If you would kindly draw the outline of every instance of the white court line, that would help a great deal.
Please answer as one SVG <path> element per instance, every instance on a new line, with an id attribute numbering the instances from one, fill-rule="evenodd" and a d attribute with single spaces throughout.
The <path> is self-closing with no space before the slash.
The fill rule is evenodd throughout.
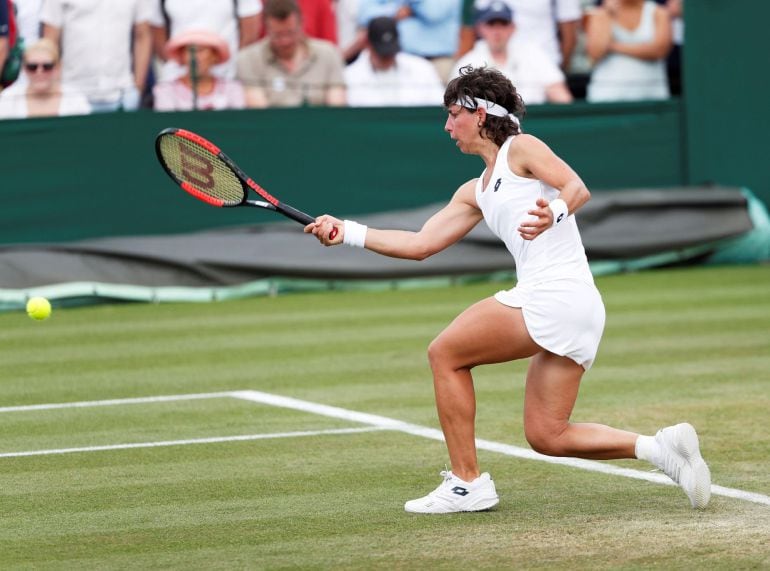
<path id="1" fill-rule="evenodd" d="M 394 419 L 301 400 L 252 390 L 231 393 L 233 397 L 269 405 L 303 411 L 325 416 L 357 422 L 385 429 L 393 430 L 444 442 L 443 433 L 439 430 L 408 423 Z M 664 474 L 617 467 L 611 464 L 596 461 L 573 458 L 558 458 L 543 455 L 528 449 L 502 443 L 480 439 L 476 439 L 476 448 L 519 458 L 535 460 L 591 471 L 637 479 L 665 485 L 677 485 Z M 712 485 L 712 494 L 725 496 L 770 506 L 770 496 L 736 489 Z"/>
<path id="2" fill-rule="evenodd" d="M 58 449 L 0 453 L 0 458 L 9 458 L 61 454 L 131 449 L 148 448 L 201 444 L 246 441 L 281 438 L 357 433 L 379 431 L 384 428 L 372 427 L 337 429 L 261 434 L 228 436 L 224 437 L 213 437 L 181 440 L 137 443 Z"/>
<path id="3" fill-rule="evenodd" d="M 169 402 L 191 400 L 219 398 L 225 398 L 234 396 L 232 392 L 214 392 L 212 393 L 204 393 L 131 398 L 104 400 L 30 405 L 26 405 L 5 407 L 0 407 L 0 413 L 19 412 L 88 407 L 111 406 L 119 405 Z"/>
<path id="4" fill-rule="evenodd" d="M 439 430 L 409 423 L 390 418 L 252 390 L 242 391 L 205 393 L 92 401 L 6 407 L 0 407 L 0 412 L 13 412 L 148 403 L 153 403 L 229 397 L 361 423 L 382 430 L 392 430 L 443 442 L 443 433 Z M 623 468 L 602 462 L 572 458 L 559 458 L 542 455 L 531 450 L 512 445 L 480 439 L 476 439 L 477 448 L 519 458 L 534 460 L 597 472 L 642 480 L 665 485 L 675 485 L 668 477 L 660 473 Z M 770 506 L 770 496 L 716 485 L 712 485 L 712 494 L 728 497 Z M 81 451 L 110 450 L 143 446 L 127 444 L 83 449 L 76 448 L 48 451 L 38 451 L 0 454 L 0 458 L 12 455 L 32 455 L 44 453 L 50 454 Z M 173 441 L 169 443 L 143 443 L 144 447 L 177 445 L 208 442 L 225 442 L 231 440 L 213 439 L 202 439 L 189 441 Z M 246 437 L 222 437 L 226 439 L 250 439 Z M 283 433 L 289 435 L 313 435 L 304 433 Z M 257 439 L 266 435 L 251 435 Z M 320 431 L 314 434 L 321 434 L 330 432 Z M 340 429 L 352 431 L 357 429 Z"/>

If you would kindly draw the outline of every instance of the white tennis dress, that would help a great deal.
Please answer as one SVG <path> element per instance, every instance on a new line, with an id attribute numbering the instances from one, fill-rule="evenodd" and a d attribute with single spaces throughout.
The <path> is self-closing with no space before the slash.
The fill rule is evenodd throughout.
<path id="1" fill-rule="evenodd" d="M 475 191 L 476 200 L 491 231 L 503 241 L 515 259 L 517 283 L 513 289 L 496 293 L 495 298 L 505 305 L 521 308 L 527 328 L 533 340 L 545 349 L 556 354 L 569 357 L 588 370 L 595 359 L 605 322 L 605 309 L 600 295 L 594 284 L 574 215 L 547 230 L 532 240 L 523 240 L 517 229 L 523 221 L 533 217 L 527 213 L 535 207 L 537 199 L 542 197 L 549 201 L 558 197 L 559 191 L 538 180 L 520 177 L 509 169 L 507 157 L 513 135 L 500 148 L 487 188 L 483 188 L 484 172 L 478 180 Z"/>

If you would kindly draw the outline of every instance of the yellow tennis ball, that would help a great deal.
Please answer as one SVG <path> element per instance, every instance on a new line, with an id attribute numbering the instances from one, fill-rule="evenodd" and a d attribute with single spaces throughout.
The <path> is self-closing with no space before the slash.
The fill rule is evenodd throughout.
<path id="1" fill-rule="evenodd" d="M 26 305 L 26 310 L 29 317 L 35 320 L 40 321 L 47 319 L 51 314 L 52 308 L 50 303 L 45 297 L 34 297 L 29 299 Z"/>

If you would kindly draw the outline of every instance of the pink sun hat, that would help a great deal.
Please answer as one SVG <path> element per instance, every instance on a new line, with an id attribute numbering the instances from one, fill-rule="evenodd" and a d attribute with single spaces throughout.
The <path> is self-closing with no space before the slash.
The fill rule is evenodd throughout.
<path id="1" fill-rule="evenodd" d="M 226 61 L 230 58 L 230 50 L 225 40 L 219 35 L 213 32 L 205 30 L 189 30 L 176 35 L 167 42 L 164 53 L 167 59 L 173 60 L 179 63 L 183 63 L 183 56 L 185 49 L 189 46 L 193 45 L 201 47 L 209 47 L 213 49 L 218 63 L 222 63 Z"/>

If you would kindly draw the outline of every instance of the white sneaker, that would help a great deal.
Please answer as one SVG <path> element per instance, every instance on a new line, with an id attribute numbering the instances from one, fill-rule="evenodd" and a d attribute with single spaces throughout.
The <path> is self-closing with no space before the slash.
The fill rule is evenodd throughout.
<path id="1" fill-rule="evenodd" d="M 470 483 L 460 479 L 450 471 L 441 471 L 440 473 L 444 480 L 436 489 L 424 497 L 406 502 L 404 507 L 406 512 L 432 514 L 480 511 L 488 509 L 498 504 L 499 500 L 494 483 L 488 473 L 484 473 Z"/>
<path id="2" fill-rule="evenodd" d="M 655 465 L 662 470 L 675 482 L 680 485 L 689 498 L 693 508 L 704 508 L 709 503 L 711 492 L 711 481 L 710 470 L 700 454 L 698 437 L 693 427 L 687 423 L 682 423 L 659 430 L 655 437 L 656 442 L 660 448 L 660 454 Z"/>

